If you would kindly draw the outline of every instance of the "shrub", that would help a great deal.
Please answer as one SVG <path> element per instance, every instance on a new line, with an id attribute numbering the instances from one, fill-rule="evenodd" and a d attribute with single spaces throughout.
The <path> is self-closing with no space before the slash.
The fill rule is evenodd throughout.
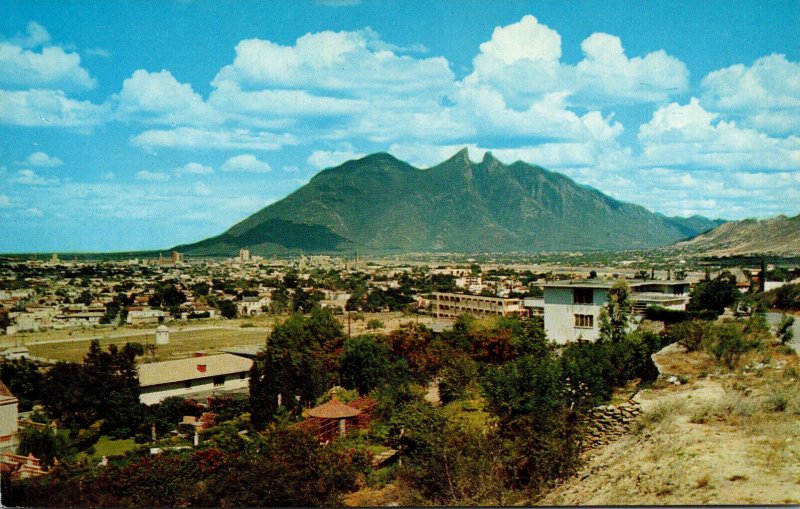
<path id="1" fill-rule="evenodd" d="M 443 403 L 447 403 L 464 397 L 469 385 L 477 381 L 478 377 L 478 364 L 466 354 L 457 354 L 448 360 L 443 368 L 439 371 L 439 392 L 440 398 Z"/>
<path id="2" fill-rule="evenodd" d="M 366 328 L 369 330 L 375 330 L 380 329 L 384 327 L 384 323 L 381 320 L 377 319 L 370 319 L 367 323 Z"/>

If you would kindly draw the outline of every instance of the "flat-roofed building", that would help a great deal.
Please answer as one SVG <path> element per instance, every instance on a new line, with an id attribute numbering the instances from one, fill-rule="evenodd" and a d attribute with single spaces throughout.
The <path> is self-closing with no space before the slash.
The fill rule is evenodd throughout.
<path id="1" fill-rule="evenodd" d="M 141 391 L 140 401 L 147 405 L 155 404 L 170 396 L 196 396 L 206 393 L 210 394 L 245 389 L 249 387 L 249 372 L 254 360 L 236 355 L 224 353 L 223 354 L 211 355 L 159 362 L 139 364 L 138 371 Z"/>
<path id="2" fill-rule="evenodd" d="M 10 450 L 13 451 L 17 444 L 15 435 L 18 429 L 18 399 L 15 397 L 4 383 L 0 381 L 0 451 Z"/>
<path id="3" fill-rule="evenodd" d="M 448 293 L 434 292 L 431 297 L 432 311 L 436 318 L 454 319 L 463 314 L 470 314 L 476 316 L 527 316 L 527 309 L 523 306 L 522 299 Z"/>
<path id="4" fill-rule="evenodd" d="M 608 292 L 617 281 L 611 280 L 570 280 L 544 283 L 544 327 L 548 338 L 558 343 L 564 343 L 581 339 L 595 342 L 600 336 L 599 312 L 608 304 Z M 689 299 L 687 292 L 690 283 L 684 280 L 674 281 L 635 281 L 628 281 L 633 314 L 641 316 L 646 308 L 652 305 L 657 305 L 671 309 L 684 310 Z"/>

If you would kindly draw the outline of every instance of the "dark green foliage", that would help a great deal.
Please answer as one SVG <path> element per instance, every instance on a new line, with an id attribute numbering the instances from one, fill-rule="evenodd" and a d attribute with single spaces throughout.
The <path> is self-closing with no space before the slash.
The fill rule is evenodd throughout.
<path id="1" fill-rule="evenodd" d="M 219 507 L 332 506 L 341 504 L 340 494 L 353 489 L 356 475 L 364 470 L 364 457 L 334 447 L 320 447 L 313 436 L 294 429 L 277 429 L 263 435 L 254 434 L 249 443 L 240 450 L 224 450 L 213 448 L 141 457 L 130 457 L 103 468 L 91 469 L 74 466 L 55 467 L 49 475 L 14 482 L 12 497 L 7 498 L 5 490 L 3 503 L 20 506 L 63 507 L 88 506 L 139 507 L 160 507 L 215 506 Z"/>
<path id="2" fill-rule="evenodd" d="M 36 366 L 25 358 L 0 362 L 0 379 L 19 400 L 19 409 L 22 411 L 30 410 L 34 401 L 40 400 L 42 396 L 42 390 L 44 382 L 44 377 Z"/>
<path id="3" fill-rule="evenodd" d="M 714 326 L 710 322 L 699 320 L 692 320 L 683 322 L 670 327 L 668 334 L 669 342 L 677 342 L 689 351 L 696 351 L 702 348 L 705 339 L 710 333 Z"/>
<path id="4" fill-rule="evenodd" d="M 794 333 L 793 326 L 795 322 L 795 317 L 784 314 L 782 316 L 776 332 L 776 336 L 781 343 L 785 345 L 791 342 L 794 337 Z"/>
<path id="5" fill-rule="evenodd" d="M 755 331 L 747 332 L 748 324 L 735 321 L 726 321 L 715 324 L 705 339 L 704 344 L 705 349 L 729 369 L 734 369 L 738 364 L 739 358 L 744 354 L 759 347 L 764 339 L 763 330 L 759 327 L 751 327 Z"/>
<path id="6" fill-rule="evenodd" d="M 159 285 L 154 289 L 154 293 L 149 300 L 149 304 L 154 307 L 160 307 L 166 309 L 177 307 L 187 301 L 185 294 L 172 283 L 164 285 Z"/>
<path id="7" fill-rule="evenodd" d="M 701 218 L 666 218 L 636 205 L 619 202 L 593 189 L 579 185 L 563 175 L 520 162 L 506 165 L 489 155 L 479 163 L 472 163 L 464 150 L 447 161 L 423 171 L 385 154 L 376 154 L 320 172 L 310 182 L 282 200 L 263 209 L 237 224 L 221 235 L 195 244 L 176 247 L 178 251 L 193 255 L 235 255 L 240 247 L 249 247 L 257 254 L 297 251 L 353 252 L 357 245 L 360 252 L 437 251 L 461 252 L 536 251 L 583 249 L 608 250 L 663 246 L 709 229 L 719 223 Z"/>
<path id="8" fill-rule="evenodd" d="M 143 353 L 143 347 L 138 344 L 127 344 L 120 350 L 114 345 L 110 345 L 107 352 L 101 351 L 98 340 L 93 340 L 82 365 L 60 362 L 50 369 L 45 377 L 43 401 L 51 417 L 57 418 L 68 427 L 85 428 L 99 419 L 104 419 L 103 432 L 120 438 L 132 435 L 143 422 L 145 411 L 139 400 L 140 389 L 136 369 L 135 358 Z"/>
<path id="9" fill-rule="evenodd" d="M 44 464 L 48 466 L 52 466 L 56 458 L 62 461 L 69 459 L 75 454 L 75 448 L 64 431 L 57 432 L 53 429 L 49 427 L 41 429 L 30 427 L 26 427 L 21 430 L 18 436 L 19 443 L 17 449 L 18 454 L 26 456 L 30 454 L 37 458 L 41 459 Z"/>
<path id="10" fill-rule="evenodd" d="M 788 311 L 795 310 L 800 310 L 800 284 L 795 283 L 784 285 L 776 289 L 769 291 L 764 294 L 770 307 L 776 308 Z"/>
<path id="11" fill-rule="evenodd" d="M 716 312 L 707 310 L 701 311 L 679 310 L 668 309 L 658 306 L 650 306 L 645 309 L 644 317 L 649 320 L 662 322 L 667 326 L 696 319 L 701 320 L 715 320 L 718 316 Z"/>
<path id="12" fill-rule="evenodd" d="M 149 426 L 155 424 L 157 435 L 163 436 L 172 430 L 177 428 L 178 424 L 182 421 L 183 416 L 191 415 L 197 417 L 201 414 L 203 409 L 193 400 L 177 396 L 167 398 L 156 404 L 146 407 L 147 415 L 146 421 Z"/>
<path id="13" fill-rule="evenodd" d="M 233 301 L 229 300 L 221 300 L 218 304 L 219 309 L 222 317 L 228 319 L 232 319 L 237 317 L 238 313 L 237 307 Z"/>
<path id="14" fill-rule="evenodd" d="M 329 310 L 314 308 L 308 318 L 296 313 L 281 324 L 276 324 L 267 343 L 267 348 L 256 357 L 250 375 L 250 404 L 253 423 L 258 427 L 264 426 L 278 409 L 277 396 L 281 394 L 282 404 L 291 410 L 299 406 L 294 396 L 300 396 L 301 402 L 314 401 L 329 387 L 334 383 L 344 338 L 343 328 Z"/>
<path id="15" fill-rule="evenodd" d="M 479 369 L 478 364 L 470 356 L 459 352 L 450 357 L 445 361 L 444 366 L 439 372 L 439 392 L 440 398 L 443 403 L 447 403 L 461 398 L 465 396 L 469 387 L 478 381 Z"/>
<path id="16" fill-rule="evenodd" d="M 381 384 L 390 373 L 391 369 L 390 350 L 383 344 L 378 342 L 373 336 L 362 336 L 349 339 L 345 341 L 340 363 L 340 374 L 342 386 L 349 389 L 355 389 L 361 394 L 366 394 Z"/>
<path id="17" fill-rule="evenodd" d="M 698 282 L 691 294 L 691 299 L 687 309 L 696 311 L 703 310 L 710 310 L 714 311 L 718 314 L 722 314 L 725 308 L 734 304 L 740 296 L 740 294 L 736 286 L 736 278 L 728 271 L 723 271 L 718 276 L 713 279 Z"/>

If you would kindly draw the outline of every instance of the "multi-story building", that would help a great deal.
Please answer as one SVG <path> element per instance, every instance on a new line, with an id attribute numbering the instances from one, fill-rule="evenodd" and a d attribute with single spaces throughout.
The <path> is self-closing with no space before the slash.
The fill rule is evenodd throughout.
<path id="1" fill-rule="evenodd" d="M 476 316 L 527 316 L 527 311 L 523 304 L 521 299 L 447 293 L 434 292 L 431 297 L 432 313 L 436 318 L 454 319 L 463 314 L 470 314 Z"/>
<path id="2" fill-rule="evenodd" d="M 544 327 L 548 338 L 558 343 L 564 343 L 581 339 L 592 341 L 598 340 L 600 333 L 599 314 L 608 302 L 608 292 L 616 282 L 612 280 L 570 280 L 544 283 Z M 689 281 L 652 281 L 628 281 L 633 314 L 641 316 L 648 306 L 656 305 L 670 309 L 681 310 L 685 309 L 689 299 L 688 292 Z"/>

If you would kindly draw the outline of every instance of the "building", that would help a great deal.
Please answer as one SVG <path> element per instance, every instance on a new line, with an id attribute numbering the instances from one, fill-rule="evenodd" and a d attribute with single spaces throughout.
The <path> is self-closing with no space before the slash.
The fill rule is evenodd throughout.
<path id="1" fill-rule="evenodd" d="M 180 396 L 185 397 L 247 389 L 249 385 L 249 372 L 254 360 L 230 354 L 219 354 L 151 363 L 139 364 L 138 369 L 141 392 L 140 401 L 147 405 L 155 404 L 170 396 Z"/>
<path id="2" fill-rule="evenodd" d="M 460 294 L 434 292 L 431 297 L 432 313 L 437 318 L 454 319 L 463 314 L 470 314 L 477 317 L 486 316 L 527 316 L 527 311 L 520 298 L 507 298 Z"/>
<path id="3" fill-rule="evenodd" d="M 608 292 L 616 282 L 612 280 L 570 280 L 544 283 L 544 327 L 548 338 L 558 343 L 564 343 L 580 339 L 595 341 L 600 337 L 599 318 L 601 310 L 608 304 Z M 630 297 L 633 315 L 641 316 L 647 307 L 654 305 L 676 310 L 684 310 L 689 299 L 688 293 L 689 281 L 673 281 L 628 281 L 631 292 Z"/>
<path id="4" fill-rule="evenodd" d="M 239 261 L 240 261 L 245 263 L 250 261 L 251 259 L 251 255 L 249 249 L 245 249 L 243 248 L 241 249 L 240 250 L 239 257 Z"/>
<path id="5" fill-rule="evenodd" d="M 183 254 L 179 252 L 175 251 L 171 251 L 171 261 L 174 263 L 179 263 L 183 262 Z"/>
<path id="6" fill-rule="evenodd" d="M 156 323 L 164 319 L 168 315 L 162 310 L 150 308 L 149 306 L 133 306 L 129 308 L 126 320 L 126 323 L 134 325 L 149 323 Z"/>
<path id="7" fill-rule="evenodd" d="M 13 451 L 16 447 L 16 435 L 18 427 L 18 399 L 15 397 L 4 383 L 0 380 L 0 450 L 8 450 Z"/>

